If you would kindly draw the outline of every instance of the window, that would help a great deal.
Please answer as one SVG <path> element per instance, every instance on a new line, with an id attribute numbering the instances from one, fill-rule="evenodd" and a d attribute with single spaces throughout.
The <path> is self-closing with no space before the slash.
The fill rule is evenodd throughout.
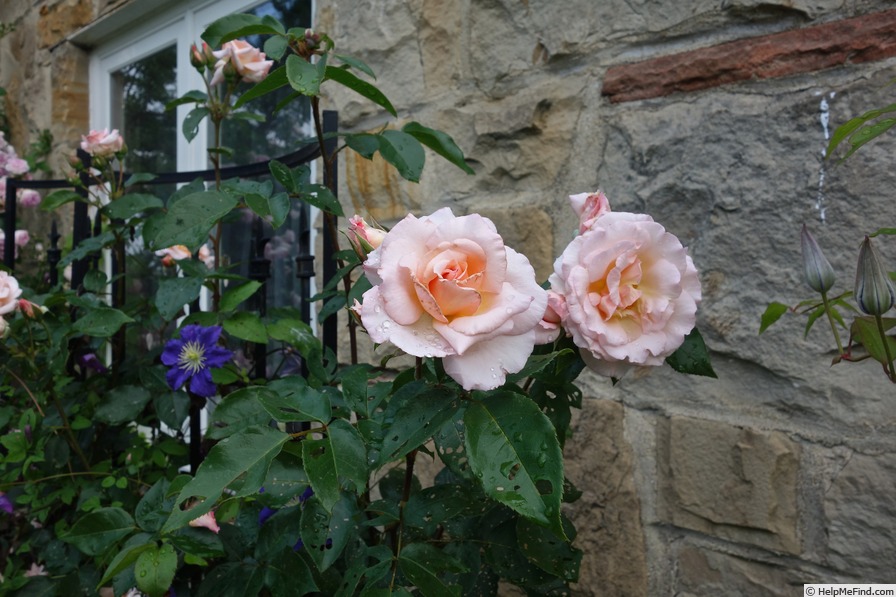
<path id="1" fill-rule="evenodd" d="M 189 62 L 190 45 L 201 42 L 200 35 L 207 25 L 224 15 L 243 12 L 276 17 L 288 27 L 311 27 L 312 0 L 196 0 L 174 3 L 161 0 L 136 0 L 118 12 L 130 11 L 130 15 L 117 15 L 118 28 L 97 23 L 93 31 L 78 35 L 93 43 L 90 67 L 90 128 L 119 128 L 129 147 L 128 169 L 137 172 L 190 171 L 210 168 L 206 150 L 212 136 L 210 123 L 189 143 L 180 130 L 191 105 L 180 106 L 173 112 L 165 112 L 165 104 L 189 91 L 206 89 L 201 77 Z M 297 150 L 296 141 L 310 136 L 313 132 L 308 104 L 293 102 L 271 122 L 235 120 L 224 123 L 222 145 L 234 149 L 224 165 L 238 165 L 271 159 Z M 300 286 L 294 259 L 305 222 L 314 220 L 317 214 L 308 212 L 308 206 L 295 205 L 285 225 L 275 233 L 266 247 L 266 255 L 271 261 L 271 277 L 266 285 L 268 305 L 301 307 Z M 127 268 L 135 286 L 129 292 L 130 301 L 153 295 L 161 267 L 157 258 L 138 247 L 130 247 Z M 222 253 L 238 273 L 247 275 L 251 247 L 246 222 L 235 215 L 230 230 L 224 230 Z M 285 89 L 250 103 L 249 107 L 268 116 L 289 91 Z M 144 348 L 161 340 L 148 334 L 128 341 Z M 164 199 L 175 190 L 155 187 L 151 191 Z M 260 48 L 263 40 L 258 36 L 247 40 Z"/>

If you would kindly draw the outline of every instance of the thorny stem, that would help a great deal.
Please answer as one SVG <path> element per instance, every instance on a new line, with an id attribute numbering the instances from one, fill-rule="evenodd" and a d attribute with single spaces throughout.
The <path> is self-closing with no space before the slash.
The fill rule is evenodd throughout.
<path id="1" fill-rule="evenodd" d="M 825 291 L 822 291 L 821 294 L 826 316 L 829 322 L 838 350 L 840 356 L 844 355 L 844 351 L 839 334 L 836 328 L 835 322 L 831 313 L 831 308 Z"/>
<path id="2" fill-rule="evenodd" d="M 403 521 L 404 509 L 410 497 L 410 493 L 414 476 L 414 468 L 416 456 L 418 451 L 415 449 L 405 456 L 406 466 L 403 489 L 402 499 L 399 505 L 399 516 L 398 525 L 392 529 L 394 552 L 394 558 L 392 564 L 392 575 L 390 583 L 390 590 L 394 588 L 397 573 L 398 561 L 402 549 L 403 531 Z"/>
<path id="3" fill-rule="evenodd" d="M 324 185 L 329 188 L 333 187 L 332 155 L 327 155 L 320 109 L 320 101 L 318 96 L 311 96 L 311 104 L 316 134 L 320 150 L 323 170 Z M 324 219 L 330 235 L 334 253 L 339 253 L 338 233 L 335 216 L 325 211 Z M 358 364 L 356 329 L 356 324 L 353 318 L 349 316 L 348 321 L 351 364 Z M 343 284 L 347 298 L 351 288 L 352 283 L 350 274 L 346 272 L 343 276 Z M 337 259 L 337 267 L 342 269 L 344 265 L 341 259 Z"/>

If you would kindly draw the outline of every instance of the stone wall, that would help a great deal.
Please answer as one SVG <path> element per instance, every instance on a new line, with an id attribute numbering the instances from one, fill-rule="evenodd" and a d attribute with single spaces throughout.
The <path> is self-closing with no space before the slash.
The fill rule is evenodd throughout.
<path id="1" fill-rule="evenodd" d="M 811 295 L 800 276 L 799 227 L 808 223 L 839 273 L 835 291 L 851 290 L 860 235 L 893 223 L 891 163 L 896 137 L 886 135 L 841 165 L 821 160 L 828 132 L 854 115 L 892 102 L 896 16 L 887 0 L 684 0 L 673 2 L 506 0 L 318 0 L 317 28 L 332 35 L 340 52 L 361 57 L 379 74 L 378 84 L 400 111 L 395 123 L 351 92 L 333 92 L 326 105 L 339 109 L 342 127 L 358 131 L 414 120 L 448 131 L 463 149 L 477 174 L 470 177 L 431 154 L 420 185 L 404 182 L 380 162 L 344 156 L 339 194 L 348 212 L 369 213 L 389 225 L 410 211 L 423 214 L 448 205 L 457 213 L 479 212 L 493 219 L 509 245 L 527 254 L 543 280 L 576 228 L 566 195 L 603 188 L 616 210 L 648 212 L 686 243 L 701 274 L 704 294 L 698 324 L 712 351 L 718 380 L 680 376 L 665 368 L 614 385 L 594 375 L 582 376 L 588 399 L 575 422 L 568 473 L 584 494 L 570 511 L 580 530 L 578 544 L 586 551 L 576 595 L 798 595 L 804 582 L 895 582 L 896 423 L 893 390 L 874 363 L 830 365 L 832 343 L 822 324 L 803 337 L 804 318 L 788 317 L 759 337 L 759 317 L 771 299 L 793 304 Z M 0 4 L 0 20 L 17 22 L 20 29 L 0 42 L 0 85 L 12 91 L 6 105 L 14 121 L 14 143 L 25 144 L 33 130 L 51 126 L 61 147 L 73 148 L 86 123 L 86 53 L 60 42 L 65 30 L 108 9 L 103 2 L 62 1 Z M 896 251 L 879 239 L 891 267 Z"/>

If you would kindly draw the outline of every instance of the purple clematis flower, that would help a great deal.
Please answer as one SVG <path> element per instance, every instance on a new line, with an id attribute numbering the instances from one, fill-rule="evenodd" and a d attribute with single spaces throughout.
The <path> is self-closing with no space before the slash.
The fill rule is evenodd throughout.
<path id="1" fill-rule="evenodd" d="M 215 395 L 217 390 L 212 380 L 210 369 L 223 367 L 234 356 L 231 351 L 216 344 L 222 331 L 220 326 L 205 327 L 196 324 L 183 327 L 180 339 L 172 339 L 166 345 L 161 356 L 162 363 L 170 368 L 165 378 L 172 389 L 178 390 L 190 379 L 189 391 L 201 397 L 209 397 Z"/>
<path id="2" fill-rule="evenodd" d="M 11 501 L 4 492 L 0 492 L 0 511 L 3 511 L 10 515 L 12 515 L 14 511 L 14 507 Z"/>

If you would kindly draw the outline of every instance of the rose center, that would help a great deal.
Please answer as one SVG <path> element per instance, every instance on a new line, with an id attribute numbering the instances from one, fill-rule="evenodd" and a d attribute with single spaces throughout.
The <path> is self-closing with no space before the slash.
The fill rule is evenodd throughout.
<path id="1" fill-rule="evenodd" d="M 205 356 L 205 348 L 200 342 L 192 341 L 184 344 L 178 357 L 178 366 L 191 374 L 195 374 L 204 368 L 206 359 Z"/>
<path id="2" fill-rule="evenodd" d="M 604 275 L 591 283 L 588 289 L 588 296 L 591 303 L 600 313 L 605 320 L 612 318 L 638 317 L 640 311 L 639 300 L 643 294 L 639 288 L 642 278 L 641 260 L 635 255 L 624 255 L 617 258 L 615 262 L 610 265 Z"/>

